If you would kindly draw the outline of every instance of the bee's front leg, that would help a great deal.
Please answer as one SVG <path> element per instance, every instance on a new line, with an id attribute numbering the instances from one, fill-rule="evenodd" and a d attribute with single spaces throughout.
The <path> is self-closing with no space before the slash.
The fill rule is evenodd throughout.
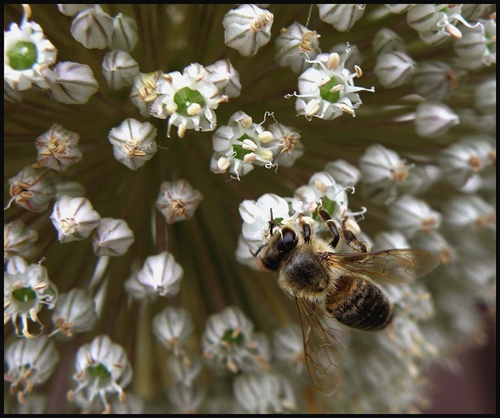
<path id="1" fill-rule="evenodd" d="M 334 249 L 336 248 L 340 240 L 340 236 L 339 229 L 336 224 L 335 222 L 330 216 L 323 208 L 321 205 L 318 209 L 318 213 L 322 219 L 326 224 L 333 237 L 332 241 L 328 244 Z"/>

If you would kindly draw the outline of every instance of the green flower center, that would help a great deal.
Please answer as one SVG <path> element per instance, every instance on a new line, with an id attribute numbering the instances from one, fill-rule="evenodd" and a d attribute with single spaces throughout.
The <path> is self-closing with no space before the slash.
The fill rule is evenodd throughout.
<path id="1" fill-rule="evenodd" d="M 30 287 L 22 287 L 24 288 L 17 289 L 13 291 L 12 292 L 12 296 L 19 301 L 24 302 L 28 302 L 29 300 L 33 300 L 37 298 L 36 292 Z"/>
<path id="2" fill-rule="evenodd" d="M 177 113 L 178 113 L 184 116 L 194 116 L 188 113 L 188 108 L 193 104 L 198 103 L 202 109 L 206 104 L 203 96 L 198 90 L 193 90 L 187 87 L 185 87 L 176 92 L 174 97 L 174 101 L 177 106 Z"/>
<path id="3" fill-rule="evenodd" d="M 246 149 L 244 149 L 242 145 L 233 145 L 233 149 L 236 153 L 235 158 L 243 161 L 244 156 L 252 152 L 254 152 L 253 151 Z M 236 140 L 242 142 L 246 139 L 250 139 L 249 135 L 244 134 L 243 136 Z"/>
<path id="4" fill-rule="evenodd" d="M 324 85 L 320 86 L 319 91 L 320 89 L 320 96 L 325 100 L 329 102 L 334 103 L 338 102 L 340 98 L 340 91 L 336 90 L 332 92 L 332 89 L 339 84 L 339 83 L 335 77 L 332 77 L 328 83 Z"/>
<path id="5" fill-rule="evenodd" d="M 228 328 L 224 333 L 222 337 L 222 340 L 227 342 L 231 345 L 235 345 L 240 346 L 243 344 L 244 338 L 243 334 L 241 331 L 236 333 L 234 329 Z"/>
<path id="6" fill-rule="evenodd" d="M 22 41 L 18 41 L 7 53 L 7 57 L 9 58 L 9 63 L 10 67 L 14 69 L 19 71 L 29 69 L 36 63 L 38 58 L 38 54 L 37 49 L 35 44 L 31 42 Z"/>
<path id="7" fill-rule="evenodd" d="M 92 366 L 87 367 L 87 372 L 93 377 L 97 379 L 106 379 L 111 377 L 111 373 L 109 371 L 103 364 L 99 363 L 98 365 Z"/>

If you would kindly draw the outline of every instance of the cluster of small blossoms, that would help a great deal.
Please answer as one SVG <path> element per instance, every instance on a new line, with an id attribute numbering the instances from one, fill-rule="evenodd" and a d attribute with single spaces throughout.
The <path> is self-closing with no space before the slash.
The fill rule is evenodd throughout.
<path id="1" fill-rule="evenodd" d="M 271 368 L 271 348 L 268 338 L 264 333 L 254 332 L 254 325 L 243 313 L 238 307 L 230 306 L 220 312 L 212 315 L 207 320 L 201 342 L 204 356 L 210 368 L 214 369 L 217 374 L 227 374 L 228 371 L 237 376 L 234 380 L 232 386 L 234 397 L 246 413 L 276 413 L 291 412 L 296 409 L 295 394 L 289 381 Z M 280 353 L 276 349 L 276 354 Z"/>
<path id="2" fill-rule="evenodd" d="M 24 5 L 24 15 L 20 26 L 13 22 L 8 31 L 4 32 L 4 97 L 8 100 L 19 102 L 23 100 L 23 92 L 31 89 L 33 85 L 47 91 L 52 100 L 66 104 L 82 104 L 87 102 L 97 91 L 99 87 L 92 71 L 88 65 L 71 62 L 60 62 L 56 64 L 57 51 L 53 44 L 46 38 L 42 29 L 38 24 L 29 20 L 31 16 L 31 9 L 28 5 Z M 55 64 L 54 68 L 49 68 Z"/>
<path id="3" fill-rule="evenodd" d="M 300 157 L 304 151 L 303 145 L 300 141 L 300 135 L 291 128 L 278 123 L 270 124 L 267 131 L 261 124 L 254 123 L 251 117 L 240 110 L 231 116 L 227 125 L 219 127 L 212 137 L 212 141 L 214 153 L 211 159 L 210 167 L 211 171 L 218 174 L 223 173 L 230 173 L 232 177 L 238 179 L 253 170 L 255 166 L 262 166 L 269 168 L 281 166 L 288 167 L 293 165 L 296 159 Z"/>
<path id="4" fill-rule="evenodd" d="M 271 193 L 265 194 L 256 200 L 244 200 L 239 207 L 240 216 L 243 220 L 241 234 L 236 252 L 236 258 L 241 262 L 250 266 L 259 267 L 253 254 L 268 240 L 273 224 L 280 226 L 290 224 L 297 226 L 297 218 L 304 216 L 311 218 L 319 219 L 317 212 L 320 205 L 339 221 L 347 217 L 354 221 L 354 215 L 363 215 L 364 209 L 362 208 L 357 212 L 349 211 L 347 193 L 354 189 L 350 186 L 343 186 L 335 181 L 330 173 L 323 171 L 312 175 L 307 185 L 303 185 L 296 189 L 292 197 L 283 198 Z M 319 228 L 320 222 L 314 222 L 312 226 L 314 231 Z"/>
<path id="5" fill-rule="evenodd" d="M 33 5 L 34 17 L 45 29 L 31 20 L 30 6 L 4 5 L 13 22 L 23 13 L 4 34 L 4 96 L 6 100 L 6 175 L 10 196 L 4 233 L 5 379 L 12 395 L 6 410 L 24 413 L 84 412 L 269 413 L 325 411 L 347 413 L 415 412 L 426 390 L 424 376 L 431 366 L 453 356 L 460 347 L 484 340 L 484 319 L 478 304 L 493 312 L 495 304 L 496 156 L 496 78 L 492 74 L 496 60 L 496 23 L 493 5 L 289 5 L 60 5 Z M 421 248 L 437 255 L 441 262 L 438 272 L 409 285 L 381 286 L 394 307 L 394 321 L 381 333 L 357 333 L 339 325 L 345 349 L 341 385 L 333 398 L 324 398 L 307 377 L 302 328 L 294 320 L 293 302 L 261 274 L 257 254 L 272 233 L 287 225 L 311 224 L 311 233 L 332 239 L 318 215 L 320 204 L 337 223 L 344 222 L 375 251 L 396 248 Z M 166 153 L 157 138 L 164 120 L 167 137 L 175 125 L 179 137 L 194 138 L 201 131 L 215 131 L 211 142 L 192 148 L 185 142 L 171 143 Z M 234 250 L 235 190 L 243 223 L 236 259 L 251 269 L 229 263 Z M 238 105 L 224 126 L 218 126 L 225 102 L 238 97 Z M 280 123 L 257 124 L 241 108 L 253 114 L 279 115 Z M 202 174 L 207 170 L 239 179 L 257 166 L 265 166 L 240 183 Z M 377 88 L 361 107 L 360 91 L 375 89 L 353 85 L 360 77 Z M 295 170 L 284 170 L 285 177 L 271 168 L 291 167 L 304 152 L 301 140 L 307 139 L 307 153 Z M 195 213 L 201 200 L 216 209 L 201 220 Z M 277 185 L 294 191 L 286 199 L 270 192 Z M 70 402 L 51 402 L 63 386 Z M 87 65 L 64 61 L 69 55 L 87 58 Z M 338 252 L 353 251 L 341 240 Z M 34 164 L 26 154 L 29 149 L 38 155 Z M 344 112 L 358 117 L 354 119 L 338 119 Z M 106 159 L 112 155 L 129 170 Z M 59 363 L 55 384 L 49 381 Z M 334 46 L 323 52 L 318 43 Z M 277 28 L 274 22 L 286 22 L 287 27 Z M 196 168 L 198 155 L 206 160 Z"/>
<path id="6" fill-rule="evenodd" d="M 217 125 L 217 120 L 215 112 L 221 102 L 227 102 L 230 98 L 239 97 L 241 89 L 238 73 L 228 60 L 220 60 L 206 67 L 197 63 L 191 64 L 183 70 L 182 74 L 178 71 L 167 73 L 160 71 L 150 74 L 140 74 L 135 78 L 134 83 L 130 96 L 133 103 L 140 109 L 144 117 L 149 115 L 161 119 L 168 119 L 168 128 L 167 133 L 170 138 L 170 131 L 172 124 L 178 128 L 178 136 L 182 138 L 187 128 L 197 131 L 213 131 Z"/>

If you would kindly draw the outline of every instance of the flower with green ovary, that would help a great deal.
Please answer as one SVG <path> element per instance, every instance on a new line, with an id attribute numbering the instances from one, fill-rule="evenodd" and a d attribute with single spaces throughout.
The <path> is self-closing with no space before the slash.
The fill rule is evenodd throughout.
<path id="1" fill-rule="evenodd" d="M 110 405 L 108 401 L 108 396 L 117 393 L 122 403 L 125 401 L 125 396 L 124 389 L 130 382 L 132 378 L 132 368 L 127 358 L 126 353 L 122 346 L 113 342 L 107 335 L 101 335 L 94 338 L 91 343 L 81 346 L 76 355 L 76 361 L 75 365 L 76 373 L 73 378 L 78 382 L 77 388 L 68 392 L 68 400 L 73 401 L 78 393 L 84 396 L 80 401 L 90 405 L 98 396 L 104 407 L 104 412 L 110 412 Z"/>
<path id="2" fill-rule="evenodd" d="M 207 360 L 210 367 L 220 371 L 228 370 L 234 373 L 241 371 L 246 372 L 260 368 L 265 367 L 266 362 L 259 350 L 259 345 L 257 337 L 253 330 L 253 325 L 237 307 L 229 307 L 209 317 L 202 338 L 202 344 L 204 356 Z"/>
<path id="3" fill-rule="evenodd" d="M 53 283 L 49 280 L 47 270 L 42 266 L 38 264 L 33 264 L 29 265 L 25 260 L 18 256 L 14 256 L 7 261 L 6 271 L 4 274 L 4 317 L 6 321 L 11 320 L 18 335 L 33 339 L 34 335 L 29 330 L 29 320 L 36 323 L 40 329 L 36 334 L 40 334 L 43 329 L 43 325 L 38 318 L 38 314 L 45 304 L 50 310 L 54 308 L 58 296 L 57 289 Z"/>
<path id="4" fill-rule="evenodd" d="M 7 51 L 7 57 L 8 57 L 10 66 L 15 70 L 19 71 L 29 69 L 33 67 L 37 60 L 38 56 L 36 45 L 31 42 L 19 41 L 16 44 L 12 45 L 11 49 Z"/>
<path id="5" fill-rule="evenodd" d="M 33 390 L 34 387 L 43 383 L 51 376 L 60 358 L 59 354 L 55 347 L 54 341 L 45 335 L 41 335 L 37 338 L 33 339 L 19 339 L 9 345 L 5 353 L 5 360 L 7 367 L 4 378 L 10 385 L 11 392 L 17 396 L 20 403 L 24 403 L 24 397 Z"/>
<path id="6" fill-rule="evenodd" d="M 152 116 L 162 119 L 168 118 L 168 136 L 170 136 L 171 125 L 178 126 L 178 136 L 182 138 L 185 133 L 186 129 L 209 131 L 214 130 L 216 126 L 216 115 L 214 110 L 218 108 L 219 103 L 228 101 L 228 97 L 210 80 L 218 78 L 216 74 L 207 71 L 205 67 L 197 63 L 193 63 L 184 69 L 182 74 L 177 71 L 165 74 L 158 78 L 154 86 L 154 94 L 150 112 Z M 222 84 L 220 88 L 225 88 Z"/>
<path id="7" fill-rule="evenodd" d="M 304 116 L 309 119 L 314 116 L 323 119 L 328 120 L 335 119 L 345 112 L 355 117 L 355 111 L 362 103 L 360 98 L 357 92 L 363 90 L 374 92 L 374 88 L 369 89 L 354 86 L 353 78 L 360 77 L 362 73 L 360 68 L 356 66 L 353 74 L 345 66 L 349 50 L 347 49 L 346 54 L 340 57 L 338 53 L 324 54 L 320 54 L 310 63 L 313 65 L 301 74 L 298 81 L 298 88 L 299 92 L 294 94 L 297 98 L 296 103 L 296 109 L 299 114 Z"/>
<path id="8" fill-rule="evenodd" d="M 15 23 L 11 24 L 8 31 L 4 31 L 4 80 L 5 84 L 17 91 L 21 92 L 30 89 L 33 83 L 42 88 L 46 88 L 50 85 L 47 79 L 47 74 L 49 67 L 56 62 L 57 51 L 54 46 L 45 36 L 41 26 L 34 22 L 29 21 L 31 14 L 31 10 L 29 6 L 25 4 L 23 19 L 20 26 Z"/>

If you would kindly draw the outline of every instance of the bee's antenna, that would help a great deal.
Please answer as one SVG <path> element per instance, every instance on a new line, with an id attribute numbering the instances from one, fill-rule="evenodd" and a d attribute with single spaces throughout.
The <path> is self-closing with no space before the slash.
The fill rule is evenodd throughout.
<path id="1" fill-rule="evenodd" d="M 260 252 L 265 245 L 264 243 L 263 245 L 262 245 L 254 252 L 251 250 L 249 250 L 251 254 L 253 257 L 257 257 Z"/>
<path id="2" fill-rule="evenodd" d="M 270 235 L 273 235 L 273 227 L 275 227 L 279 226 L 274 220 L 273 215 L 272 208 L 270 208 L 270 222 L 269 220 Z"/>

